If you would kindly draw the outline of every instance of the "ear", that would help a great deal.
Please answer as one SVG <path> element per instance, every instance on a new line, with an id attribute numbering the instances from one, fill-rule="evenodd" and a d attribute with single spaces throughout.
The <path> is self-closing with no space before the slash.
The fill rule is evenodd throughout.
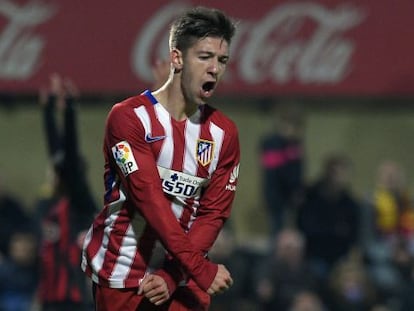
<path id="1" fill-rule="evenodd" d="M 180 50 L 176 49 L 172 49 L 170 53 L 171 61 L 172 64 L 174 68 L 174 72 L 178 72 L 182 70 L 183 64 L 183 58 L 182 53 Z"/>

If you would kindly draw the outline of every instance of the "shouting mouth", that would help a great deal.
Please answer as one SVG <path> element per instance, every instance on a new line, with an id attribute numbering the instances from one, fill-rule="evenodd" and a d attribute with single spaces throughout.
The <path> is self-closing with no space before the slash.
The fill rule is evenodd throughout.
<path id="1" fill-rule="evenodd" d="M 203 97 L 210 97 L 212 94 L 214 90 L 216 83 L 217 82 L 211 81 L 207 81 L 209 82 L 205 82 L 202 86 L 202 93 Z"/>

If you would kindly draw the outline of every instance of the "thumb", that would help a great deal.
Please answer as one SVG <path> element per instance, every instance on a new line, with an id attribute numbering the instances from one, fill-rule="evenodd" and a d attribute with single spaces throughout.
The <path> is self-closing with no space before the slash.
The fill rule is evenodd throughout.
<path id="1" fill-rule="evenodd" d="M 143 294 L 144 289 L 143 289 L 146 284 L 150 282 L 150 275 L 149 275 L 146 273 L 143 278 L 139 279 L 139 285 L 137 294 L 139 295 Z"/>

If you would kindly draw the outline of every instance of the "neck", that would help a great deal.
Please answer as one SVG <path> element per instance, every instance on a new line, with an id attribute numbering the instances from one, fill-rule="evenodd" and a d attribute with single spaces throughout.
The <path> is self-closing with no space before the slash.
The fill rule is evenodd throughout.
<path id="1" fill-rule="evenodd" d="M 185 120 L 196 112 L 198 108 L 198 104 L 188 103 L 186 100 L 181 90 L 180 84 L 176 81 L 172 80 L 168 80 L 162 87 L 154 92 L 153 93 L 154 96 L 161 105 L 168 111 L 172 118 L 178 121 Z"/>

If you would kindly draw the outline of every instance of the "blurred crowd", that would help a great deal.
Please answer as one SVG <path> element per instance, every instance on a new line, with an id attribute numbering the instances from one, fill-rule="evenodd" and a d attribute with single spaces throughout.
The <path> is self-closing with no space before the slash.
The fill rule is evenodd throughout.
<path id="1" fill-rule="evenodd" d="M 18 198 L 6 192 L 0 183 L 0 229 L 3 236 L 0 243 L 0 311 L 24 311 L 37 310 L 48 311 L 91 310 L 90 286 L 80 268 L 80 259 L 83 240 L 97 208 L 86 177 L 87 166 L 80 149 L 77 124 L 77 87 L 68 79 L 54 74 L 45 88 L 40 91 L 39 101 L 48 158 L 45 168 L 46 173 L 45 184 L 39 187 L 39 195 L 33 206 L 25 207 Z"/>
<path id="2" fill-rule="evenodd" d="M 221 234 L 211 254 L 213 260 L 225 262 L 233 273 L 236 285 L 227 293 L 213 300 L 213 310 L 340 311 L 403 311 L 414 310 L 414 205 L 407 184 L 404 168 L 397 162 L 385 158 L 373 175 L 374 188 L 362 198 L 353 193 L 352 182 L 354 165 L 349 155 L 338 151 L 327 154 L 321 164 L 319 175 L 312 180 L 305 180 L 304 167 L 306 156 L 304 145 L 305 117 L 298 105 L 275 105 L 275 116 L 272 131 L 261 140 L 259 148 L 262 172 L 262 187 L 269 228 L 267 248 L 263 251 L 255 251 L 241 243 L 235 243 L 233 230 L 230 226 Z"/>
<path id="3" fill-rule="evenodd" d="M 213 297 L 211 311 L 268 311 L 414 311 L 414 210 L 413 199 L 408 188 L 404 168 L 397 162 L 385 158 L 373 175 L 375 186 L 364 198 L 357 197 L 352 190 L 353 162 L 347 153 L 329 153 L 321 164 L 319 175 L 313 180 L 306 180 L 304 170 L 306 159 L 304 140 L 306 117 L 297 105 L 276 106 L 272 131 L 262 138 L 257 148 L 259 154 L 262 177 L 263 200 L 269 222 L 266 248 L 260 251 L 237 239 L 231 220 L 220 235 L 209 255 L 214 262 L 226 264 L 234 277 L 234 286 L 224 294 Z M 76 105 L 73 100 L 77 95 L 74 85 L 58 76 L 53 76 L 49 85 L 40 97 L 49 156 L 48 179 L 33 207 L 25 207 L 15 195 L 4 191 L 0 181 L 0 279 L 0 311 L 69 310 L 91 310 L 91 300 L 88 281 L 81 272 L 78 260 L 84 232 L 97 208 L 89 192 L 86 177 L 80 174 L 86 172 L 86 165 L 77 147 L 76 124 Z M 60 131 L 53 117 L 55 113 L 63 113 L 62 137 L 54 137 Z"/>

